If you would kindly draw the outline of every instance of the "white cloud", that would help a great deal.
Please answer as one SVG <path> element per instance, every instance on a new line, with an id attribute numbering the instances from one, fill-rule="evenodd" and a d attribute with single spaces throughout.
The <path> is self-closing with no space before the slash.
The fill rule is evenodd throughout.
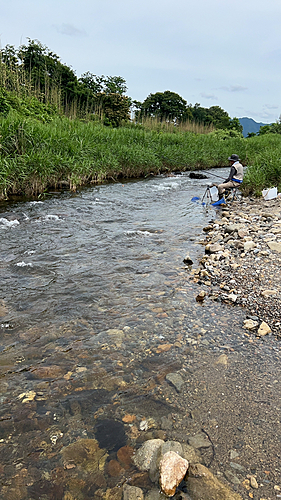
<path id="1" fill-rule="evenodd" d="M 59 26 L 55 26 L 56 29 L 58 33 L 72 37 L 82 37 L 86 36 L 86 34 L 85 30 L 81 30 L 70 24 L 66 24 L 64 23 Z"/>
<path id="2" fill-rule="evenodd" d="M 264 107 L 265 109 L 272 110 L 277 109 L 281 106 L 279 105 L 274 105 L 268 104 L 264 104 L 263 108 Z"/>
<path id="3" fill-rule="evenodd" d="M 217 102 L 218 98 L 218 97 L 213 94 L 208 94 L 203 92 L 203 93 L 200 94 L 200 96 L 206 99 L 212 100 L 216 100 Z"/>
<path id="4" fill-rule="evenodd" d="M 242 92 L 248 90 L 248 88 L 240 85 L 232 85 L 228 87 L 226 86 L 221 87 L 219 88 L 228 92 Z"/>

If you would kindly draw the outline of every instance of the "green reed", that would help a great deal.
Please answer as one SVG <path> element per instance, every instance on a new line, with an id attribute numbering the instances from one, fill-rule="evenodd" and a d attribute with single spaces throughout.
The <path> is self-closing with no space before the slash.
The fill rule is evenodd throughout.
<path id="1" fill-rule="evenodd" d="M 74 191 L 79 186 L 111 179 L 139 177 L 176 170 L 192 170 L 228 165 L 227 157 L 234 152 L 240 155 L 243 162 L 249 165 L 245 180 L 244 189 L 248 192 L 258 193 L 264 187 L 269 187 L 268 183 L 276 183 L 280 172 L 281 137 L 265 136 L 248 139 L 216 136 L 214 133 L 200 134 L 180 130 L 169 132 L 132 125 L 115 129 L 104 126 L 98 122 L 77 120 L 50 114 L 48 119 L 41 120 L 34 116 L 26 116 L 12 109 L 6 117 L 0 117 L 0 195 L 3 199 L 10 194 L 20 194 L 37 195 L 50 188 L 59 187 L 68 185 Z"/>

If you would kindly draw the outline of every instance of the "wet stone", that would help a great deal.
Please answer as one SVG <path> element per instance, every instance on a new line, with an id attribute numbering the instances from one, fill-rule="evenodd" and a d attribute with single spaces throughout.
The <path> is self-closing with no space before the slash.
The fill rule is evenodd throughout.
<path id="1" fill-rule="evenodd" d="M 140 470 L 147 471 L 152 467 L 152 464 L 156 463 L 160 453 L 161 447 L 164 441 L 160 439 L 153 439 L 145 442 L 141 447 L 136 453 L 134 459 L 135 464 Z M 156 466 L 153 465 L 153 468 L 156 469 Z"/>
<path id="2" fill-rule="evenodd" d="M 182 377 L 179 373 L 175 372 L 174 373 L 170 373 L 166 375 L 166 380 L 172 384 L 175 388 L 178 393 L 181 392 L 182 387 L 184 383 L 184 381 Z"/>
<path id="3" fill-rule="evenodd" d="M 203 448 L 207 448 L 212 446 L 211 442 L 210 441 L 204 433 L 198 433 L 197 435 L 191 436 L 188 437 L 188 441 L 189 445 L 196 449 Z"/>
<path id="4" fill-rule="evenodd" d="M 133 464 L 133 460 L 134 450 L 132 447 L 128 446 L 123 446 L 125 447 L 120 448 L 117 453 L 117 457 L 120 463 L 121 463 L 123 467 L 128 468 Z"/>
<path id="5" fill-rule="evenodd" d="M 123 488 L 123 500 L 144 500 L 144 496 L 143 491 L 139 488 L 134 486 L 130 486 L 126 484 L 125 484 Z"/>
<path id="6" fill-rule="evenodd" d="M 123 423 L 115 420 L 107 419 L 96 422 L 95 431 L 95 436 L 98 442 L 100 447 L 112 451 L 116 451 L 121 447 L 126 445 L 126 436 Z"/>
<path id="7" fill-rule="evenodd" d="M 120 463 L 116 460 L 110 460 L 107 465 L 106 468 L 106 473 L 113 477 L 117 477 L 121 474 L 122 468 Z"/>
<path id="8" fill-rule="evenodd" d="M 104 449 L 100 449 L 97 441 L 93 439 L 81 439 L 60 450 L 66 464 L 74 464 L 80 466 L 84 469 L 88 471 L 102 470 L 104 468 L 106 460 L 108 455 Z"/>
<path id="9" fill-rule="evenodd" d="M 187 481 L 187 490 L 192 499 L 193 500 L 220 500 L 224 499 L 231 500 L 242 500 L 242 497 L 238 494 L 234 492 L 225 484 L 219 481 L 207 468 L 200 464 L 195 465 L 190 467 L 188 476 Z"/>

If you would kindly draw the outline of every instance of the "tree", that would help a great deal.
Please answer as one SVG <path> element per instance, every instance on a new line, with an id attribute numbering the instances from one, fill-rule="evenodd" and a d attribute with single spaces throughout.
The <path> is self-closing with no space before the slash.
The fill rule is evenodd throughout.
<path id="1" fill-rule="evenodd" d="M 211 122 L 207 119 L 207 108 L 204 108 L 200 106 L 200 103 L 195 103 L 194 107 L 193 105 L 192 107 L 191 104 L 189 108 L 192 114 L 192 121 L 194 121 L 201 124 L 207 124 Z"/>
<path id="2" fill-rule="evenodd" d="M 206 121 L 213 124 L 216 128 L 221 129 L 225 129 L 229 128 L 230 122 L 230 118 L 227 112 L 222 109 L 221 107 L 217 106 L 213 106 L 206 110 Z"/>
<path id="3" fill-rule="evenodd" d="M 85 72 L 87 73 L 82 74 L 79 80 L 86 88 L 90 90 L 95 94 L 99 93 L 103 93 L 107 94 L 116 93 L 120 95 L 124 95 L 127 91 L 127 87 L 126 82 L 124 78 L 120 76 L 109 76 L 105 77 L 104 75 L 98 76 L 93 74 L 89 72 Z"/>
<path id="4" fill-rule="evenodd" d="M 140 112 L 138 116 L 150 116 L 160 118 L 161 121 L 165 120 L 174 121 L 180 121 L 184 120 L 188 116 L 187 103 L 179 94 L 169 91 L 165 91 L 163 92 L 158 92 L 154 94 L 150 94 L 144 101 L 141 106 Z"/>
<path id="5" fill-rule="evenodd" d="M 130 103 L 131 105 L 130 99 L 117 93 L 105 94 L 107 93 L 101 93 L 97 95 L 97 104 L 103 117 L 103 123 L 110 126 L 117 127 L 121 125 L 123 121 L 128 121 L 129 119 Z"/>
<path id="6" fill-rule="evenodd" d="M 270 133 L 277 134 L 281 134 L 281 114 L 279 118 L 275 123 L 265 125 L 260 127 L 258 135 L 264 135 Z"/>
<path id="7" fill-rule="evenodd" d="M 229 129 L 231 130 L 235 130 L 239 132 L 243 135 L 243 127 L 239 121 L 240 120 L 236 117 L 232 118 L 234 119 L 230 119 L 229 125 Z"/>

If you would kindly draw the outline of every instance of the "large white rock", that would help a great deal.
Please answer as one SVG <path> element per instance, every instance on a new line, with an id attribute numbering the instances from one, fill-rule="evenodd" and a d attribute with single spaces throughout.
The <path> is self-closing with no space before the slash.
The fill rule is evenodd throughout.
<path id="1" fill-rule="evenodd" d="M 174 495 L 177 487 L 181 482 L 185 476 L 189 465 L 188 461 L 179 456 L 178 454 L 172 451 L 168 451 L 170 452 L 165 453 L 160 463 L 160 484 L 163 491 L 166 495 L 170 497 Z"/>

